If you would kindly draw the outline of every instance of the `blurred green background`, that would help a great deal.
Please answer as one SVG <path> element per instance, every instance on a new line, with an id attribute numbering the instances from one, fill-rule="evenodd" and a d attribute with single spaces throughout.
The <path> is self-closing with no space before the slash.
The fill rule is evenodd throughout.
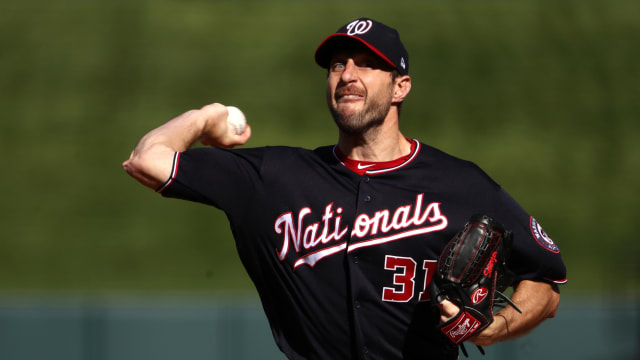
<path id="1" fill-rule="evenodd" d="M 217 101 L 244 109 L 254 133 L 250 146 L 281 145 L 312 147 L 335 143 L 337 134 L 324 102 L 325 74 L 313 61 L 313 52 L 324 37 L 355 17 L 369 16 L 398 28 L 410 54 L 413 89 L 404 106 L 401 126 L 404 134 L 479 164 L 542 223 L 561 250 L 568 269 L 569 283 L 563 287 L 563 295 L 597 297 L 612 293 L 637 300 L 639 279 L 637 231 L 640 190 L 640 3 L 636 1 L 507 1 L 256 1 L 99 0 L 91 1 L 0 0 L 0 149 L 2 153 L 0 216 L 0 291 L 4 293 L 53 292 L 107 293 L 117 291 L 153 292 L 157 291 L 214 292 L 256 295 L 237 257 L 225 216 L 218 210 L 196 204 L 164 199 L 130 179 L 119 166 L 146 131 L 189 109 Z"/>

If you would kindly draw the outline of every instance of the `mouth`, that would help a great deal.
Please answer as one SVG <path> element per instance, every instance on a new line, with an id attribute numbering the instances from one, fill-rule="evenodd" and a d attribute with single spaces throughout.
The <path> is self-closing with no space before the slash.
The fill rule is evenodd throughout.
<path id="1" fill-rule="evenodd" d="M 344 94 L 346 95 L 341 95 L 337 96 L 337 100 L 342 101 L 350 101 L 362 99 L 365 98 L 361 95 L 353 94 Z"/>
<path id="2" fill-rule="evenodd" d="M 353 89 L 350 89 L 342 88 L 336 90 L 335 97 L 336 101 L 340 102 L 341 101 L 356 101 L 364 99 L 364 92 Z"/>

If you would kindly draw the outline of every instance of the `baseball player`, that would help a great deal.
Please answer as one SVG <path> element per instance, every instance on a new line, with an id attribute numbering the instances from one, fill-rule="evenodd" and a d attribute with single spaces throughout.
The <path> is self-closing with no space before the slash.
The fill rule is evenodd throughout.
<path id="1" fill-rule="evenodd" d="M 458 312 L 458 307 L 445 299 L 435 307 L 427 289 L 439 255 L 446 244 L 475 212 L 488 214 L 514 233 L 514 243 L 507 265 L 518 277 L 512 299 L 521 310 L 521 314 L 507 306 L 491 325 L 469 340 L 483 346 L 522 335 L 555 314 L 559 300 L 557 284 L 566 282 L 565 268 L 559 250 L 534 217 L 530 216 L 497 184 L 474 164 L 461 160 L 404 135 L 399 130 L 400 107 L 410 91 L 409 58 L 396 30 L 373 20 L 361 17 L 348 23 L 322 42 L 314 55 L 318 65 L 327 70 L 326 92 L 328 106 L 338 128 L 338 143 L 312 150 L 282 146 L 230 149 L 246 143 L 252 134 L 249 126 L 239 136 L 228 129 L 226 107 L 217 103 L 184 113 L 143 136 L 123 166 L 127 173 L 164 196 L 205 203 L 226 212 L 242 263 L 256 287 L 278 348 L 290 359 L 397 359 L 404 358 L 457 359 L 457 348 L 448 343 L 438 326 Z M 189 148 L 198 141 L 211 147 Z"/>

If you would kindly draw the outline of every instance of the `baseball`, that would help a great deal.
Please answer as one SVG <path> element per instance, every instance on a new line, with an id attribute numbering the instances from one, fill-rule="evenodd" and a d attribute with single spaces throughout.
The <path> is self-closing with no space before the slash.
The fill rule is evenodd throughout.
<path id="1" fill-rule="evenodd" d="M 227 124 L 233 129 L 234 134 L 239 135 L 243 133 L 245 129 L 246 125 L 246 120 L 245 116 L 241 110 L 236 107 L 232 106 L 227 106 L 228 114 L 227 120 Z"/>

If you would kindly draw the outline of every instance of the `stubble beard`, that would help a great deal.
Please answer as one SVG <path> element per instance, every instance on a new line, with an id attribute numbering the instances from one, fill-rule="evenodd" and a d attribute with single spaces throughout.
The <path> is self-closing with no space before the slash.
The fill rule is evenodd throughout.
<path id="1" fill-rule="evenodd" d="M 382 125 L 392 105 L 391 98 L 391 90 L 388 94 L 382 95 L 372 101 L 367 101 L 363 109 L 354 113 L 347 113 L 339 111 L 329 100 L 329 109 L 336 124 L 340 130 L 345 134 L 355 136 L 362 135 L 376 129 Z"/>

